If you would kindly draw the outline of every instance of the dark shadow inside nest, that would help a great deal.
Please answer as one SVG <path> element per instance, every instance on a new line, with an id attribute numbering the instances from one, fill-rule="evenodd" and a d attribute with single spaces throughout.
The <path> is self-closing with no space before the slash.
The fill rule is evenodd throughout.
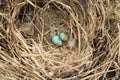
<path id="1" fill-rule="evenodd" d="M 17 26 L 18 29 L 22 35 L 26 40 L 30 40 L 31 39 L 35 40 L 35 42 L 39 43 L 40 42 L 38 38 L 39 37 L 41 36 L 40 31 L 41 33 L 42 28 L 41 30 L 42 26 L 41 28 L 42 22 L 40 18 L 41 17 L 37 17 L 41 15 L 38 14 L 40 13 L 40 9 L 38 9 L 29 4 L 25 4 L 25 5 L 20 7 L 18 11 L 19 11 L 18 15 L 16 15 L 16 21 L 14 22 Z M 36 6 L 38 4 L 39 5 L 43 3 L 36 3 Z M 40 7 L 42 7 L 41 5 Z"/>

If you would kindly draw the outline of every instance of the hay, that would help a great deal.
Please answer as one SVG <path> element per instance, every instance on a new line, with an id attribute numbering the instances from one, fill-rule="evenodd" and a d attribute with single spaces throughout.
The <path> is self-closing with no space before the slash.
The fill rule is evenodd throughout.
<path id="1" fill-rule="evenodd" d="M 120 0 L 39 0 L 20 0 L 10 1 L 5 0 L 0 2 L 0 79 L 3 80 L 87 80 L 120 79 L 120 65 L 119 42 L 120 36 L 119 38 L 120 22 Z M 70 40 L 68 42 L 64 42 L 61 47 L 54 45 L 51 41 L 52 36 L 57 29 L 59 35 L 59 32 L 63 31 L 67 32 L 69 39 L 72 37 L 75 38 L 76 42 L 75 46 L 71 48 L 68 45 Z"/>

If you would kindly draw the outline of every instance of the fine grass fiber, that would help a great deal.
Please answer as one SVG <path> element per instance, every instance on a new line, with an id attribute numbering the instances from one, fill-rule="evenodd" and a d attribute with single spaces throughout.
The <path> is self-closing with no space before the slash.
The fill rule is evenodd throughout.
<path id="1" fill-rule="evenodd" d="M 0 0 L 0 80 L 119 80 L 120 78 L 120 48 L 119 50 L 120 44 L 120 4 L 120 0 Z M 58 35 L 60 31 L 61 32 L 66 32 L 70 40 L 63 42 L 62 46 L 57 46 L 52 43 L 51 38 L 54 34 Z M 73 46 L 70 46 L 71 40 L 73 38 L 75 42 Z"/>

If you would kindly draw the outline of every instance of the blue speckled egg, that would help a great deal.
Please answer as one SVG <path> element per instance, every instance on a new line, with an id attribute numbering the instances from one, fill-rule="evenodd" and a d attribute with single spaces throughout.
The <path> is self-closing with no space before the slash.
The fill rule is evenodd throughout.
<path id="1" fill-rule="evenodd" d="M 68 41 L 68 35 L 62 32 L 59 34 L 60 39 L 63 41 Z"/>
<path id="2" fill-rule="evenodd" d="M 55 35 L 53 36 L 52 37 L 52 43 L 58 46 L 62 46 L 62 42 L 60 38 L 58 37 L 60 36 Z"/>

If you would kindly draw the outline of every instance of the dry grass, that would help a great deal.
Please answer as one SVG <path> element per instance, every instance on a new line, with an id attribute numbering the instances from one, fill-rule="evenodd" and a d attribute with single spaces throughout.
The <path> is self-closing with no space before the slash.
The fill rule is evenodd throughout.
<path id="1" fill-rule="evenodd" d="M 112 80 L 116 80 L 120 79 L 120 52 L 119 47 L 120 37 L 119 33 L 120 27 L 120 0 L 0 0 L 0 80 L 104 80 L 108 80 L 106 79 Z M 51 38 L 52 30 L 56 29 L 59 30 L 64 30 L 60 28 L 66 26 L 67 30 L 68 28 L 70 38 L 72 36 L 76 38 L 77 44 L 71 49 L 67 49 L 66 47 L 67 42 L 62 45 L 64 46 L 58 47 L 51 43 Z"/>

